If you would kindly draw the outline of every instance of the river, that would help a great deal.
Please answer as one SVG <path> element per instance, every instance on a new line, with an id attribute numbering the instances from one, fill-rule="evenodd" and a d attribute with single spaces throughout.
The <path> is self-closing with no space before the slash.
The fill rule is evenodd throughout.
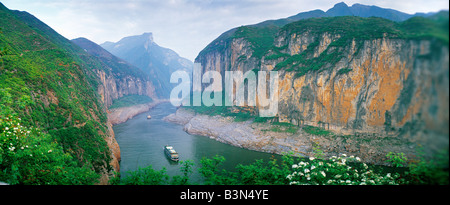
<path id="1" fill-rule="evenodd" d="M 221 143 L 207 137 L 203 136 L 190 135 L 184 131 L 181 125 L 171 123 L 161 120 L 166 116 L 177 111 L 170 103 L 164 103 L 158 105 L 147 112 L 140 114 L 125 122 L 114 126 L 115 137 L 120 147 L 121 155 L 120 169 L 122 176 L 126 176 L 128 171 L 133 171 L 140 167 L 146 167 L 150 165 L 157 170 L 165 167 L 169 176 L 181 175 L 180 168 L 180 164 L 172 162 L 164 155 L 163 146 L 168 145 L 172 145 L 180 155 L 180 160 L 193 160 L 196 165 L 199 165 L 200 161 L 203 157 L 211 157 L 217 155 L 223 155 L 226 159 L 223 168 L 231 170 L 238 164 L 248 164 L 253 162 L 257 159 L 263 159 L 266 161 L 272 158 L 272 154 L 248 150 Z M 202 183 L 202 178 L 196 168 L 190 178 L 190 183 Z M 147 119 L 147 115 L 151 115 L 152 119 Z M 280 155 L 274 156 L 279 159 Z"/>

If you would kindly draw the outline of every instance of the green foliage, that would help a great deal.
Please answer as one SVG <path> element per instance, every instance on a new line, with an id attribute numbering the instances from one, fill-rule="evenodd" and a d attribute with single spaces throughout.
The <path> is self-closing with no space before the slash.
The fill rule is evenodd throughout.
<path id="1" fill-rule="evenodd" d="M 52 139 L 50 135 L 42 133 L 39 129 L 31 127 L 23 126 L 21 119 L 14 114 L 7 114 L 3 108 L 0 114 L 0 180 L 12 184 L 36 185 L 77 184 L 94 184 L 100 176 L 87 167 L 78 167 L 75 159 L 69 154 L 64 152 L 62 148 L 57 142 Z"/>
<path id="2" fill-rule="evenodd" d="M 239 122 L 250 120 L 255 118 L 256 113 L 255 109 L 247 107 L 229 106 L 224 106 L 224 102 L 223 101 L 222 106 L 203 106 L 205 105 L 199 106 L 184 106 L 184 108 L 194 111 L 194 112 L 206 115 L 213 116 L 219 115 L 227 117 L 233 117 L 234 121 Z"/>
<path id="3" fill-rule="evenodd" d="M 210 159 L 204 157 L 201 161 L 201 166 L 199 170 L 204 178 L 205 176 L 206 184 L 215 185 L 280 185 L 287 184 L 288 182 L 285 176 L 290 172 L 290 166 L 292 165 L 293 161 L 292 157 L 287 155 L 282 158 L 281 162 L 279 162 L 275 159 L 265 162 L 262 160 L 257 160 L 253 163 L 248 165 L 237 164 L 236 171 L 228 171 L 220 168 L 220 166 L 226 159 L 222 156 L 217 155 Z"/>
<path id="4" fill-rule="evenodd" d="M 419 161 L 410 165 L 405 168 L 377 166 L 360 162 L 361 158 L 344 154 L 337 156 L 333 156 L 326 159 L 322 150 L 317 146 L 314 147 L 314 157 L 304 158 L 293 157 L 293 153 L 288 153 L 282 156 L 281 160 L 272 159 L 267 161 L 261 160 L 256 160 L 252 163 L 248 164 L 237 164 L 234 170 L 226 170 L 222 166 L 226 159 L 223 156 L 217 155 L 210 158 L 203 157 L 200 162 L 200 167 L 196 168 L 204 179 L 204 184 L 209 185 L 320 185 L 387 185 L 410 184 L 448 184 L 448 171 L 444 170 L 446 165 L 448 168 L 448 153 L 444 153 L 441 160 L 434 162 Z M 148 185 L 165 184 L 182 185 L 189 184 L 189 177 L 192 172 L 194 164 L 192 161 L 183 161 L 180 169 L 182 175 L 172 176 L 172 181 L 170 176 L 166 174 L 165 168 L 158 171 L 154 170 L 151 166 L 145 168 L 141 168 L 135 171 L 129 172 L 129 176 L 120 178 L 119 174 L 109 182 L 112 184 L 137 185 Z M 397 158 L 402 154 L 389 154 Z"/>
<path id="5" fill-rule="evenodd" d="M 354 69 L 348 68 L 343 68 L 339 70 L 338 69 L 337 75 L 340 75 L 348 73 Z"/>
<path id="6" fill-rule="evenodd" d="M 12 162 L 13 170 L 21 170 L 20 176 L 11 181 L 14 183 L 49 184 L 90 184 L 95 182 L 101 172 L 111 170 L 109 149 L 103 137 L 107 131 L 106 123 L 107 118 L 99 97 L 96 92 L 98 83 L 96 75 L 91 71 L 96 65 L 93 60 L 82 60 L 82 51 L 52 30 L 47 26 L 30 15 L 24 16 L 19 12 L 15 12 L 0 8 L 0 26 L 3 30 L 0 34 L 0 45 L 2 49 L 0 73 L 0 91 L 1 117 L 21 119 L 19 125 L 31 129 L 39 129 L 43 134 L 37 134 L 33 137 L 41 136 L 43 140 L 39 142 L 41 146 L 53 150 L 51 161 L 55 161 L 66 168 L 59 173 L 73 173 L 76 167 L 81 174 L 74 174 L 74 180 L 61 178 L 60 182 L 51 181 L 48 176 L 53 175 L 58 176 L 58 173 L 51 168 L 39 167 L 32 160 L 26 159 L 37 168 L 35 170 L 31 165 L 18 167 Z M 84 173 L 86 178 L 77 182 L 76 178 Z M 37 177 L 29 181 L 23 178 L 28 175 Z M 17 159 L 19 164 L 25 159 Z M 38 173 L 47 173 L 46 169 L 51 171 L 45 175 Z M 24 169 L 29 169 L 26 175 Z M 37 156 L 37 152 L 30 155 Z M 1 146 L 7 146 L 1 142 Z"/>
<path id="7" fill-rule="evenodd" d="M 326 136 L 334 134 L 332 132 L 319 127 L 316 127 L 307 125 L 303 127 L 303 131 L 305 131 L 305 132 L 313 135 Z"/>
<path id="8" fill-rule="evenodd" d="M 319 145 L 315 143 L 313 143 L 313 148 L 312 146 L 313 152 L 313 156 L 318 159 L 321 160 L 325 160 L 325 153 L 321 150 Z"/>
<path id="9" fill-rule="evenodd" d="M 275 26 L 271 25 L 273 26 L 262 27 L 264 28 L 253 26 L 242 26 L 236 29 L 238 30 L 234 33 L 233 39 L 234 38 L 243 38 L 250 42 L 253 50 L 252 57 L 257 57 L 255 58 L 260 59 L 268 50 L 273 44 L 274 39 L 276 34 L 277 34 L 279 27 Z"/>
<path id="10" fill-rule="evenodd" d="M 151 165 L 150 166 L 143 168 L 138 168 L 138 170 L 134 171 L 130 171 L 128 176 L 119 180 L 116 178 L 109 182 L 113 185 L 163 185 L 168 183 L 169 177 L 166 173 L 166 169 L 164 168 L 158 171 L 159 170 L 154 170 Z M 118 178 L 121 175 L 117 175 Z"/>
<path id="11" fill-rule="evenodd" d="M 277 33 L 297 34 L 308 33 L 314 36 L 318 36 L 324 33 L 328 33 L 332 35 L 339 35 L 340 37 L 329 45 L 320 55 L 315 57 L 312 55 L 319 44 L 318 39 L 308 45 L 307 49 L 300 53 L 290 56 L 288 54 L 280 52 L 275 46 L 268 49 L 273 51 L 273 54 L 266 56 L 266 60 L 284 59 L 273 68 L 276 70 L 284 69 L 289 72 L 295 72 L 295 78 L 301 77 L 309 72 L 314 71 L 320 72 L 335 64 L 344 57 L 341 50 L 355 41 L 357 50 L 354 55 L 358 55 L 364 40 L 368 40 L 381 38 L 408 39 L 435 39 L 442 44 L 448 46 L 448 12 L 447 15 L 443 14 L 438 18 L 434 19 L 430 18 L 415 17 L 403 22 L 394 22 L 386 19 L 375 17 L 366 18 L 350 16 L 319 18 L 312 18 L 302 20 L 288 24 L 281 28 Z M 349 68 L 345 68 L 338 71 L 338 75 L 345 74 L 353 70 Z"/>
<path id="12" fill-rule="evenodd" d="M 340 157 L 334 156 L 325 161 L 316 159 L 310 156 L 309 161 L 303 160 L 298 163 L 292 165 L 293 172 L 287 175 L 286 177 L 291 185 L 394 185 L 402 183 L 402 181 L 399 173 L 388 173 L 376 172 L 364 163 L 357 163 L 361 160 L 357 157 L 352 156 L 348 157 L 343 153 Z"/>
<path id="13" fill-rule="evenodd" d="M 139 168 L 135 171 L 129 171 L 127 176 L 121 177 L 120 173 L 115 172 L 115 177 L 111 178 L 109 182 L 112 185 L 189 185 L 189 177 L 192 173 L 192 171 L 194 164 L 190 159 L 186 161 L 182 161 L 178 162 L 182 165 L 179 170 L 182 172 L 182 176 L 177 175 L 172 177 L 172 180 L 170 180 L 170 176 L 166 173 L 166 168 L 164 167 L 160 170 L 153 169 L 151 165 L 147 167 L 143 168 Z"/>
<path id="14" fill-rule="evenodd" d="M 282 132 L 294 134 L 297 133 L 297 132 L 299 128 L 296 126 L 290 123 L 286 122 L 274 122 L 269 125 L 269 129 L 261 130 L 264 131 Z"/>
<path id="15" fill-rule="evenodd" d="M 408 165 L 408 171 L 406 172 L 407 176 L 407 180 L 409 184 L 417 184 L 440 185 L 449 185 L 449 169 L 448 171 L 449 163 L 449 155 L 448 150 L 442 151 L 436 155 L 432 160 L 426 160 L 424 156 L 423 150 L 419 150 L 419 155 L 417 160 L 411 161 Z"/>
<path id="16" fill-rule="evenodd" d="M 385 156 L 389 159 L 387 161 L 391 163 L 395 167 L 404 167 L 406 165 L 407 161 L 407 159 L 404 153 L 396 153 L 390 152 Z"/>
<path id="17" fill-rule="evenodd" d="M 449 42 L 449 23 L 448 12 L 447 17 L 443 17 L 435 20 L 428 18 L 418 17 L 414 17 L 407 20 L 401 23 L 400 24 L 400 28 L 403 32 L 403 37 L 411 39 L 427 39 L 434 38 L 448 46 Z"/>
<path id="18" fill-rule="evenodd" d="M 120 98 L 113 101 L 113 104 L 108 108 L 110 109 L 114 109 L 122 107 L 127 107 L 136 105 L 149 103 L 153 101 L 152 98 L 148 97 L 149 96 L 135 95 L 129 95 Z"/>

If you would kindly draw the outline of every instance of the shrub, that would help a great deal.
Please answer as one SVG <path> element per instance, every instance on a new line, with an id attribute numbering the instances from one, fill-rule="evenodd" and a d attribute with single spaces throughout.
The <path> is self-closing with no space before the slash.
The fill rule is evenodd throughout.
<path id="1" fill-rule="evenodd" d="M 301 161 L 297 164 L 293 164 L 292 167 L 294 171 L 288 175 L 286 177 L 291 185 L 396 185 L 400 183 L 400 174 L 396 173 L 394 174 L 388 173 L 385 175 L 375 172 L 365 163 L 355 163 L 361 160 L 357 157 L 352 156 L 348 157 L 343 153 L 340 157 L 333 156 L 327 161 L 318 160 L 312 157 L 309 158 L 309 161 Z"/>
<path id="2" fill-rule="evenodd" d="M 387 161 L 392 163 L 393 166 L 398 167 L 404 167 L 405 163 L 406 165 L 407 159 L 405 155 L 404 157 L 404 153 L 396 153 L 390 152 L 386 155 L 388 159 Z"/>
<path id="3" fill-rule="evenodd" d="M 42 133 L 39 129 L 23 126 L 20 118 L 10 115 L 0 115 L 0 181 L 4 181 L 10 184 L 43 185 L 70 184 L 93 184 L 97 182 L 99 175 L 89 168 L 83 167 L 78 167 L 76 162 L 70 154 L 64 153 L 62 147 L 55 141 L 53 141 L 50 135 Z"/>

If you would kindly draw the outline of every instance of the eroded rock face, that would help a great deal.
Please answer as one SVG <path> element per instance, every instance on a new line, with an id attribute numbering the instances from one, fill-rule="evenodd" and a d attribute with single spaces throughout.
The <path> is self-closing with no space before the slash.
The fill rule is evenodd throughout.
<path id="1" fill-rule="evenodd" d="M 219 49 L 210 49 L 197 57 L 196 61 L 202 64 L 203 71 L 216 70 L 222 73 L 226 70 L 237 70 L 245 72 L 249 70 L 279 70 L 279 120 L 296 124 L 301 121 L 316 126 L 322 126 L 343 135 L 363 136 L 372 134 L 392 138 L 406 144 L 414 144 L 410 153 L 420 144 L 426 146 L 428 150 L 448 149 L 449 121 L 449 54 L 448 47 L 434 40 L 416 40 L 385 37 L 373 39 L 342 41 L 335 43 L 343 37 L 338 34 L 306 32 L 300 33 L 280 32 L 274 40 L 274 45 L 280 52 L 289 56 L 298 55 L 305 55 L 306 59 L 316 58 L 321 59 L 317 68 L 300 75 L 295 63 L 301 68 L 303 62 L 296 62 L 290 67 L 276 68 L 277 64 L 284 61 L 286 57 L 266 58 L 276 53 L 270 49 L 260 60 L 252 55 L 251 43 L 242 38 L 236 38 Z M 361 152 L 370 152 L 370 148 L 361 148 Z M 314 48 L 307 53 L 309 46 Z M 347 147 L 352 150 L 352 144 Z"/>
<path id="2" fill-rule="evenodd" d="M 107 74 L 104 70 L 97 70 L 96 72 L 101 82 L 102 86 L 98 86 L 98 91 L 97 91 L 100 95 L 102 102 L 108 107 L 112 104 L 114 100 L 127 95 L 143 95 L 151 97 L 153 99 L 157 99 L 155 91 L 155 87 L 152 82 L 145 79 L 142 79 L 138 77 L 132 76 L 127 76 L 118 78 L 111 74 Z"/>

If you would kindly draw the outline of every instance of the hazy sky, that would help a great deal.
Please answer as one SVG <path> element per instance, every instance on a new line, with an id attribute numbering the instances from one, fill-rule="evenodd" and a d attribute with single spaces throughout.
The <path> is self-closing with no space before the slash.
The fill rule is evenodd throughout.
<path id="1" fill-rule="evenodd" d="M 8 9 L 26 11 L 32 14 L 70 40 L 79 37 L 85 37 L 99 44 L 109 40 L 115 42 L 126 36 L 139 35 L 145 32 L 152 32 L 156 43 L 164 47 L 170 48 L 184 57 L 193 61 L 199 52 L 210 42 L 224 32 L 232 28 L 243 25 L 254 24 L 265 20 L 283 18 L 291 16 L 301 12 L 320 9 L 325 11 L 343 0 L 0 0 Z M 356 3 L 368 5 L 374 5 L 384 8 L 390 8 L 412 14 L 418 12 L 435 12 L 443 9 L 448 10 L 450 5 L 447 0 L 346 0 L 345 3 L 350 6 Z"/>

